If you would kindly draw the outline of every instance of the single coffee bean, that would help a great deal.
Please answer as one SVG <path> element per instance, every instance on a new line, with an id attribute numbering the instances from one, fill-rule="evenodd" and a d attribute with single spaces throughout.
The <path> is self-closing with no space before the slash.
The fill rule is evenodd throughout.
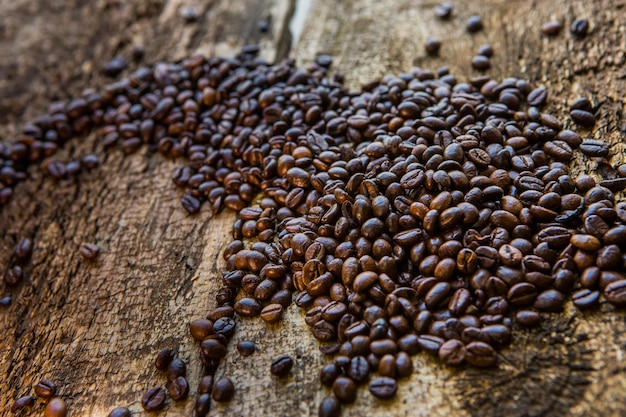
<path id="1" fill-rule="evenodd" d="M 32 253 L 33 245 L 31 240 L 26 238 L 18 242 L 16 246 L 14 251 L 16 258 L 22 261 L 26 261 L 30 257 Z"/>
<path id="2" fill-rule="evenodd" d="M 571 26 L 571 33 L 575 36 L 581 38 L 585 37 L 588 34 L 589 30 L 589 21 L 586 19 L 579 18 L 574 21 Z"/>
<path id="3" fill-rule="evenodd" d="M 131 417 L 131 413 L 129 409 L 126 407 L 118 407 L 114 409 L 108 414 L 108 417 Z"/>
<path id="4" fill-rule="evenodd" d="M 540 107 L 544 105 L 546 101 L 547 97 L 547 91 L 544 87 L 540 87 L 533 90 L 529 93 L 527 97 L 527 101 L 530 106 Z"/>
<path id="5" fill-rule="evenodd" d="M 287 376 L 290 372 L 292 368 L 294 363 L 292 358 L 288 355 L 284 355 L 277 358 L 273 361 L 271 365 L 270 370 L 272 374 L 279 377 L 283 377 Z"/>
<path id="6" fill-rule="evenodd" d="M 14 402 L 11 407 L 11 412 L 15 414 L 26 408 L 34 407 L 35 403 L 35 398 L 31 396 L 23 396 L 14 401 Z"/>
<path id="7" fill-rule="evenodd" d="M 261 310 L 260 315 L 261 319 L 267 323 L 276 323 L 281 320 L 284 313 L 284 307 L 279 304 L 269 304 Z"/>
<path id="8" fill-rule="evenodd" d="M 441 46 L 441 42 L 439 39 L 435 38 L 430 38 L 426 41 L 425 46 L 425 50 L 428 55 L 437 55 L 439 51 Z"/>
<path id="9" fill-rule="evenodd" d="M 34 386 L 34 391 L 37 396 L 45 400 L 48 400 L 55 396 L 57 388 L 53 382 L 43 379 Z"/>
<path id="10" fill-rule="evenodd" d="M 84 259 L 91 260 L 95 259 L 98 256 L 99 252 L 99 247 L 94 244 L 89 243 L 81 245 L 79 252 L 80 254 Z"/>
<path id="11" fill-rule="evenodd" d="M 208 393 L 204 393 L 197 397 L 194 409 L 197 417 L 204 417 L 209 414 L 211 403 L 211 398 Z"/>
<path id="12" fill-rule="evenodd" d="M 50 400 L 46 406 L 44 410 L 44 417 L 65 417 L 67 414 L 67 406 L 64 400 L 60 398 L 56 397 Z"/>
<path id="13" fill-rule="evenodd" d="M 11 304 L 12 300 L 10 296 L 5 296 L 0 298 L 0 307 L 7 307 Z"/>
<path id="14" fill-rule="evenodd" d="M 394 397 L 397 391 L 397 382 L 393 378 L 385 377 L 378 377 L 372 381 L 369 385 L 369 390 L 371 394 L 378 398 L 383 400 L 390 399 Z"/>
<path id="15" fill-rule="evenodd" d="M 470 343 L 466 346 L 466 353 L 465 358 L 468 363 L 474 366 L 481 367 L 488 367 L 493 366 L 496 362 L 497 358 L 495 350 L 488 344 L 483 342 L 478 341 Z"/>
<path id="16" fill-rule="evenodd" d="M 220 359 L 226 356 L 227 351 L 225 345 L 218 340 L 209 338 L 203 341 L 201 345 L 201 350 L 204 355 L 209 358 L 214 359 Z"/>
<path id="17" fill-rule="evenodd" d="M 355 382 L 350 378 L 343 376 L 338 376 L 333 383 L 332 388 L 333 393 L 340 402 L 345 404 L 352 403 L 356 400 L 357 388 Z"/>
<path id="18" fill-rule="evenodd" d="M 555 36 L 559 34 L 563 26 L 563 25 L 560 21 L 556 20 L 545 23 L 541 27 L 541 31 L 544 35 L 549 36 Z"/>
<path id="19" fill-rule="evenodd" d="M 166 370 L 166 374 L 168 381 L 172 381 L 180 376 L 186 377 L 186 365 L 181 359 L 175 358 L 168 365 Z"/>
<path id="20" fill-rule="evenodd" d="M 538 295 L 534 304 L 534 307 L 541 311 L 556 312 L 561 311 L 564 300 L 564 295 L 560 292 L 556 290 L 550 289 L 538 294 Z"/>
<path id="21" fill-rule="evenodd" d="M 212 390 L 212 397 L 215 401 L 220 402 L 228 402 L 234 397 L 235 387 L 232 381 L 229 378 L 225 377 L 221 378 L 214 382 Z"/>
<path id="22" fill-rule="evenodd" d="M 163 348 L 158 354 L 155 360 L 155 367 L 159 370 L 165 372 L 168 368 L 169 365 L 175 357 L 176 353 L 172 349 L 168 348 Z"/>
<path id="23" fill-rule="evenodd" d="M 244 340 L 237 343 L 237 349 L 240 354 L 241 355 L 245 357 L 252 355 L 256 350 L 256 346 L 254 342 Z"/>
<path id="24" fill-rule="evenodd" d="M 488 57 L 483 55 L 475 55 L 472 59 L 471 64 L 473 68 L 480 71 L 484 71 L 490 68 L 491 65 Z"/>
<path id="25" fill-rule="evenodd" d="M 198 386 L 198 394 L 202 395 L 203 394 L 209 394 L 209 396 L 212 391 L 213 383 L 213 376 L 211 375 L 207 375 L 203 377 L 202 378 Z"/>
<path id="26" fill-rule="evenodd" d="M 444 3 L 437 4 L 434 9 L 435 15 L 440 19 L 444 20 L 449 19 L 451 15 L 453 10 L 453 6 L 452 3 L 448 2 L 442 2 Z"/>
<path id="27" fill-rule="evenodd" d="M 447 341 L 440 346 L 438 354 L 441 361 L 448 365 L 453 366 L 457 366 L 463 363 L 465 359 L 466 351 L 465 345 L 459 340 L 455 339 L 452 339 Z"/>
<path id="28" fill-rule="evenodd" d="M 604 289 L 604 296 L 610 303 L 620 307 L 626 306 L 626 279 L 622 279 L 609 283 Z"/>
<path id="29" fill-rule="evenodd" d="M 575 123 L 580 126 L 587 128 L 592 128 L 595 124 L 595 116 L 590 112 L 583 110 L 575 109 L 570 112 L 570 116 Z"/>
<path id="30" fill-rule="evenodd" d="M 598 302 L 600 297 L 600 291 L 592 291 L 588 289 L 582 289 L 572 294 L 573 304 L 578 308 L 582 310 L 595 306 Z"/>
<path id="31" fill-rule="evenodd" d="M 189 385 L 186 379 L 182 376 L 172 380 L 168 388 L 170 396 L 174 401 L 178 401 L 186 399 L 189 393 Z"/>
<path id="32" fill-rule="evenodd" d="M 477 15 L 471 15 L 466 22 L 466 30 L 471 33 L 474 33 L 479 31 L 483 29 L 483 23 L 481 17 Z"/>
<path id="33" fill-rule="evenodd" d="M 335 396 L 330 396 L 325 398 L 321 403 L 319 408 L 318 415 L 320 417 L 339 417 L 341 413 L 341 403 Z"/>
<path id="34" fill-rule="evenodd" d="M 580 150 L 584 155 L 592 157 L 604 157 L 608 156 L 609 150 L 608 146 L 605 142 L 598 140 L 594 140 L 588 139 L 590 140 L 583 141 L 580 146 Z"/>
<path id="35" fill-rule="evenodd" d="M 148 390 L 143 396 L 141 402 L 143 408 L 147 411 L 156 411 L 160 410 L 165 407 L 166 397 L 166 393 L 164 389 L 160 387 L 156 387 Z"/>
<path id="36" fill-rule="evenodd" d="M 515 321 L 523 326 L 529 327 L 533 327 L 539 324 L 541 319 L 539 314 L 537 312 L 526 310 L 521 310 L 516 313 Z"/>

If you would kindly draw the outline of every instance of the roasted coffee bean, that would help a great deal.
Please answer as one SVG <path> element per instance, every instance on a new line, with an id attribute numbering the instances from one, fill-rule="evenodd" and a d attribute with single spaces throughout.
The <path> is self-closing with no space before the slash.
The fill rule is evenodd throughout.
<path id="1" fill-rule="evenodd" d="M 34 386 L 34 391 L 37 396 L 45 400 L 48 400 L 55 396 L 57 388 L 53 382 L 43 379 Z"/>
<path id="2" fill-rule="evenodd" d="M 385 377 L 379 377 L 371 381 L 369 385 L 369 390 L 371 394 L 378 398 L 383 400 L 390 399 L 394 397 L 397 391 L 397 382 L 393 378 Z"/>
<path id="3" fill-rule="evenodd" d="M 129 409 L 126 407 L 118 407 L 114 409 L 108 414 L 108 417 L 131 417 L 131 413 Z"/>
<path id="4" fill-rule="evenodd" d="M 584 155 L 592 157 L 604 157 L 608 156 L 609 150 L 608 146 L 605 142 L 598 140 L 593 140 L 589 139 L 582 142 L 580 146 L 580 150 Z"/>
<path id="5" fill-rule="evenodd" d="M 94 259 L 98 256 L 99 252 L 99 248 L 97 245 L 88 243 L 81 245 L 81 246 L 79 251 L 81 256 L 85 259 L 89 260 L 93 260 Z"/>
<path id="6" fill-rule="evenodd" d="M 465 345 L 459 340 L 451 339 L 442 344 L 439 349 L 438 353 L 439 357 L 445 364 L 453 366 L 457 366 L 463 363 L 465 359 L 466 351 Z"/>
<path id="7" fill-rule="evenodd" d="M 483 55 L 475 55 L 472 59 L 471 64 L 473 68 L 480 71 L 484 71 L 490 68 L 491 65 L 488 57 Z"/>
<path id="8" fill-rule="evenodd" d="M 205 417 L 209 413 L 211 404 L 211 397 L 207 392 L 198 396 L 194 407 L 196 416 L 201 417 Z"/>
<path id="9" fill-rule="evenodd" d="M 452 15 L 453 7 L 452 3 L 448 2 L 442 2 L 444 3 L 437 4 L 434 9 L 435 15 L 439 18 L 443 20 L 447 19 Z"/>
<path id="10" fill-rule="evenodd" d="M 172 349 L 168 348 L 163 348 L 158 354 L 155 360 L 155 367 L 159 370 L 165 372 L 168 368 L 169 365 L 175 357 L 176 353 Z"/>
<path id="11" fill-rule="evenodd" d="M 60 398 L 56 397 L 50 400 L 46 406 L 44 410 L 44 417 L 65 417 L 67 414 L 67 406 L 64 400 Z"/>
<path id="12" fill-rule="evenodd" d="M 589 30 L 589 21 L 586 19 L 582 19 L 580 18 L 575 20 L 572 24 L 570 29 L 572 34 L 580 38 L 584 37 L 588 34 Z"/>
<path id="13" fill-rule="evenodd" d="M 166 399 L 166 393 L 164 389 L 160 387 L 156 387 L 148 390 L 142 397 L 141 403 L 144 410 L 149 411 L 156 411 L 160 410 L 165 407 Z"/>
<path id="14" fill-rule="evenodd" d="M 288 355 L 284 355 L 277 358 L 272 362 L 270 369 L 271 373 L 276 376 L 281 377 L 285 377 L 290 373 L 294 363 L 292 358 Z"/>
<path id="15" fill-rule="evenodd" d="M 201 345 L 201 350 L 204 355 L 209 358 L 214 359 L 219 359 L 223 358 L 226 354 L 226 346 L 217 339 L 208 338 L 203 341 Z"/>
<path id="16" fill-rule="evenodd" d="M 466 22 L 466 30 L 471 33 L 477 32 L 483 29 L 483 23 L 481 17 L 477 15 L 471 15 Z"/>
<path id="17" fill-rule="evenodd" d="M 572 299 L 575 306 L 580 309 L 586 309 L 594 306 L 598 303 L 600 296 L 600 291 L 592 291 L 588 289 L 582 289 L 572 294 Z"/>
<path id="18" fill-rule="evenodd" d="M 439 51 L 441 46 L 441 42 L 439 39 L 435 38 L 429 38 L 426 42 L 424 47 L 427 54 L 430 55 L 437 55 Z"/>
<path id="19" fill-rule="evenodd" d="M 358 384 L 362 384 L 366 382 L 369 378 L 370 366 L 366 358 L 362 356 L 356 356 L 350 360 L 350 364 L 347 370 L 347 374 L 352 380 Z"/>
<path id="20" fill-rule="evenodd" d="M 35 404 L 35 398 L 31 396 L 23 396 L 14 401 L 14 402 L 11 407 L 11 412 L 15 414 L 16 414 L 22 411 L 23 409 L 33 407 Z"/>
<path id="21" fill-rule="evenodd" d="M 29 259 L 32 253 L 33 245 L 31 239 L 23 239 L 18 242 L 16 246 L 14 251 L 16 258 L 22 261 L 25 261 Z"/>
<path id="22" fill-rule="evenodd" d="M 578 109 L 570 110 L 570 116 L 575 123 L 580 126 L 587 128 L 592 128 L 595 124 L 595 116 L 590 112 L 583 110 Z"/>
<path id="23" fill-rule="evenodd" d="M 189 385 L 186 379 L 182 376 L 172 380 L 168 388 L 168 392 L 173 401 L 180 401 L 186 399 L 189 393 Z"/>
<path id="24" fill-rule="evenodd" d="M 211 395 L 213 399 L 218 402 L 226 402 L 230 401 L 233 397 L 235 392 L 235 387 L 232 381 L 229 378 L 225 377 L 219 379 L 214 382 Z"/>
<path id="25" fill-rule="evenodd" d="M 350 378 L 343 376 L 338 376 L 335 380 L 332 385 L 332 390 L 334 395 L 340 402 L 346 404 L 355 402 L 357 391 L 357 387 L 354 381 Z"/>
<path id="26" fill-rule="evenodd" d="M 465 358 L 468 363 L 474 366 L 481 367 L 488 367 L 493 366 L 496 362 L 497 358 L 495 350 L 488 344 L 478 341 L 470 343 L 466 346 L 466 351 Z"/>
<path id="27" fill-rule="evenodd" d="M 620 307 L 626 306 L 626 279 L 622 279 L 609 283 L 604 289 L 604 296 L 610 303 Z"/>
<path id="28" fill-rule="evenodd" d="M 175 358 L 169 364 L 166 370 L 166 375 L 169 382 L 175 379 L 180 376 L 186 377 L 186 365 L 181 359 Z"/>
<path id="29" fill-rule="evenodd" d="M 254 342 L 243 340 L 245 341 L 240 341 L 237 345 L 237 349 L 240 354 L 241 355 L 245 357 L 252 355 L 256 350 L 256 346 Z"/>
<path id="30" fill-rule="evenodd" d="M 559 34 L 563 26 L 563 25 L 560 21 L 556 20 L 545 23 L 541 27 L 541 31 L 544 35 L 549 36 L 555 36 Z"/>
<path id="31" fill-rule="evenodd" d="M 530 106 L 540 107 L 544 105 L 546 101 L 547 97 L 547 91 L 544 87 L 540 87 L 533 90 L 529 93 L 527 97 L 527 101 Z"/>
<path id="32" fill-rule="evenodd" d="M 532 327 L 538 325 L 540 321 L 540 317 L 539 314 L 533 311 L 525 310 L 521 310 L 516 313 L 516 322 L 524 326 L 528 327 Z"/>
<path id="33" fill-rule="evenodd" d="M 556 290 L 547 290 L 537 295 L 534 305 L 535 308 L 541 311 L 547 311 L 551 312 L 560 311 L 562 307 L 564 300 L 564 295 L 560 292 Z"/>

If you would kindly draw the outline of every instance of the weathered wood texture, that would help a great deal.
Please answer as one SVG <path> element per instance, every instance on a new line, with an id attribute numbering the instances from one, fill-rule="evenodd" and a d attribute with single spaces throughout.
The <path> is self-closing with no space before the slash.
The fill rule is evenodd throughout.
<path id="1" fill-rule="evenodd" d="M 220 250 L 228 240 L 233 215 L 229 212 L 213 218 L 207 206 L 197 216 L 186 216 L 179 204 L 180 193 L 169 180 L 172 170 L 183 161 L 170 161 L 143 152 L 123 159 L 120 151 L 104 154 L 95 135 L 73 140 L 60 154 L 61 160 L 96 150 L 104 159 L 101 167 L 78 180 L 54 182 L 32 168 L 31 179 L 17 188 L 17 197 L 0 212 L 0 268 L 7 267 L 14 242 L 23 237 L 32 237 L 36 243 L 28 281 L 10 292 L 17 302 L 0 311 L 0 410 L 7 410 L 14 398 L 31 392 L 31 386 L 43 377 L 58 382 L 73 415 L 105 415 L 114 405 L 128 405 L 141 416 L 140 397 L 147 388 L 165 384 L 165 378 L 152 368 L 153 357 L 162 346 L 177 347 L 188 364 L 193 394 L 200 370 L 197 345 L 190 340 L 185 327 L 189 320 L 203 316 L 212 305 L 221 263 Z M 480 44 L 490 42 L 496 50 L 489 73 L 495 77 L 521 76 L 550 89 L 550 111 L 565 118 L 568 103 L 585 94 L 598 106 L 600 121 L 593 132 L 585 132 L 585 137 L 600 137 L 612 143 L 610 163 L 626 162 L 623 149 L 626 4 L 618 0 L 533 2 L 529 0 L 456 1 L 454 18 L 447 22 L 436 21 L 432 12 L 433 1 L 316 0 L 294 55 L 304 65 L 321 52 L 331 53 L 351 88 L 386 73 L 408 71 L 413 65 L 435 69 L 444 64 L 461 79 L 474 75 L 469 62 Z M 264 57 L 271 59 L 289 44 L 283 33 L 292 5 L 282 0 L 189 2 L 176 0 L 88 1 L 18 0 L 0 3 L 0 117 L 2 137 L 10 137 L 22 123 L 45 110 L 47 103 L 77 95 L 84 87 L 105 85 L 97 69 L 115 54 L 129 55 L 132 42 L 145 44 L 147 61 L 179 59 L 192 53 L 229 54 L 242 44 L 261 39 Z M 599 312 L 581 313 L 568 306 L 563 314 L 548 316 L 539 330 L 516 330 L 512 347 L 501 352 L 497 370 L 448 369 L 421 353 L 414 358 L 416 373 L 401 384 L 396 401 L 382 403 L 361 389 L 356 404 L 345 408 L 344 416 L 570 416 L 626 416 L 625 346 L 626 316 L 603 304 Z M 317 415 L 317 405 L 326 393 L 316 378 L 324 361 L 295 306 L 290 309 L 283 324 L 269 327 L 256 320 L 239 320 L 239 330 L 231 345 L 244 338 L 258 341 L 260 352 L 242 359 L 233 348 L 218 372 L 234 378 L 240 396 L 230 403 L 214 407 L 210 415 L 273 416 Z M 590 18 L 593 32 L 584 40 L 575 40 L 566 30 L 553 40 L 540 36 L 539 25 L 556 17 L 569 25 L 575 17 Z M 297 364 L 286 383 L 267 376 L 270 359 L 283 352 L 295 356 Z M 96 264 L 84 263 L 76 253 L 82 242 L 96 242 L 103 250 Z M 465 33 L 464 22 L 473 12 L 482 15 L 486 30 L 473 36 Z M 439 59 L 426 57 L 422 46 L 429 35 L 444 40 Z M 182 6 L 196 5 L 202 17 L 198 23 L 185 25 L 177 13 Z M 191 402 L 172 404 L 161 415 L 190 415 Z M 259 18 L 272 14 L 272 33 L 261 37 L 255 27 Z M 575 162 L 576 170 L 594 171 L 593 163 Z"/>

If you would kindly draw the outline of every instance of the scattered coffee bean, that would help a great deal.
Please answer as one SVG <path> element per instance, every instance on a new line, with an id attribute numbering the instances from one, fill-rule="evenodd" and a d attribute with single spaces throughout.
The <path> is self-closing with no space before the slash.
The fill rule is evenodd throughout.
<path id="1" fill-rule="evenodd" d="M 95 259 L 98 256 L 99 252 L 99 248 L 97 245 L 88 243 L 87 244 L 83 244 L 80 248 L 80 254 L 84 259 L 91 260 Z"/>
<path id="2" fill-rule="evenodd" d="M 108 414 L 108 417 L 131 417 L 131 413 L 129 409 L 126 407 L 118 407 L 114 409 Z"/>
<path id="3" fill-rule="evenodd" d="M 175 401 L 180 401 L 186 399 L 189 393 L 189 385 L 186 379 L 182 376 L 177 378 L 170 382 L 168 389 L 170 397 Z"/>
<path id="4" fill-rule="evenodd" d="M 245 357 L 252 355 L 256 350 L 256 346 L 254 342 L 250 341 L 240 341 L 237 345 L 237 349 L 240 354 L 241 355 Z"/>
<path id="5" fill-rule="evenodd" d="M 434 11 L 435 11 L 435 15 L 440 19 L 445 20 L 450 18 L 452 14 L 453 8 L 453 7 L 452 3 L 448 2 L 444 2 L 435 6 Z"/>
<path id="6" fill-rule="evenodd" d="M 369 385 L 369 390 L 371 394 L 378 398 L 383 400 L 390 399 L 394 397 L 397 391 L 397 383 L 394 379 L 387 377 L 378 377 L 372 381 Z"/>
<path id="7" fill-rule="evenodd" d="M 143 396 L 141 401 L 142 403 L 142 407 L 147 411 L 157 411 L 161 409 L 165 406 L 166 398 L 166 393 L 164 389 L 160 387 L 156 387 L 148 390 Z"/>
<path id="8" fill-rule="evenodd" d="M 272 375 L 280 377 L 285 377 L 290 373 L 294 363 L 292 357 L 285 355 L 277 358 L 272 362 L 270 369 Z"/>
<path id="9" fill-rule="evenodd" d="M 483 23 L 481 17 L 477 15 L 471 15 L 466 22 L 466 30 L 471 33 L 474 33 L 479 31 L 483 29 Z"/>
<path id="10" fill-rule="evenodd" d="M 425 49 L 428 55 L 437 55 L 439 52 L 441 46 L 441 42 L 439 39 L 435 38 L 430 38 L 426 41 L 425 45 Z"/>
<path id="11" fill-rule="evenodd" d="M 33 407 L 35 404 L 35 398 L 31 396 L 24 396 L 14 401 L 14 402 L 11 407 L 11 412 L 15 414 L 16 414 L 23 410 L 23 409 Z"/>
<path id="12" fill-rule="evenodd" d="M 541 31 L 544 35 L 549 36 L 555 36 L 559 34 L 563 26 L 563 25 L 560 21 L 556 20 L 545 23 L 541 27 Z"/>
<path id="13" fill-rule="evenodd" d="M 586 19 L 579 18 L 574 21 L 571 26 L 571 33 L 577 37 L 582 38 L 586 36 L 588 34 L 589 30 L 589 21 Z"/>
<path id="14" fill-rule="evenodd" d="M 45 400 L 48 400 L 55 396 L 57 390 L 56 386 L 53 382 L 46 380 L 42 380 L 34 386 L 34 391 L 37 396 Z"/>
<path id="15" fill-rule="evenodd" d="M 214 401 L 221 402 L 228 402 L 234 397 L 235 387 L 233 383 L 230 379 L 225 377 L 226 378 L 221 378 L 214 382 L 212 390 L 212 397 Z"/>
<path id="16" fill-rule="evenodd" d="M 331 396 L 324 398 L 320 405 L 318 415 L 320 417 L 339 417 L 341 413 L 341 403 L 336 397 Z"/>

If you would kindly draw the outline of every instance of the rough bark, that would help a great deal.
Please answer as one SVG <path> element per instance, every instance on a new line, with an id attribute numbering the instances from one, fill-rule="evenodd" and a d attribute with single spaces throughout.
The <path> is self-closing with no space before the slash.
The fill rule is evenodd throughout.
<path id="1" fill-rule="evenodd" d="M 8 266 L 14 242 L 30 236 L 36 243 L 26 282 L 16 289 L 1 289 L 15 297 L 15 303 L 0 311 L 0 375 L 0 409 L 6 410 L 14 399 L 29 392 L 40 377 L 56 381 L 73 415 L 106 415 L 115 405 L 127 405 L 140 414 L 140 397 L 147 388 L 165 384 L 165 378 L 151 366 L 155 355 L 162 346 L 177 347 L 188 364 L 193 395 L 201 371 L 197 346 L 188 336 L 185 324 L 210 310 L 221 267 L 220 249 L 228 242 L 233 213 L 224 213 L 214 218 L 206 206 L 196 216 L 186 216 L 178 201 L 181 193 L 169 180 L 172 170 L 184 161 L 170 161 L 144 151 L 123 159 L 120 151 L 105 153 L 97 143 L 98 133 L 72 140 L 59 156 L 63 160 L 93 151 L 102 156 L 102 166 L 75 181 L 45 179 L 35 166 L 29 172 L 31 178 L 16 189 L 16 198 L 0 212 L 0 268 Z M 550 89 L 549 111 L 566 119 L 568 103 L 585 94 L 597 105 L 599 122 L 593 131 L 583 131 L 585 137 L 601 138 L 612 143 L 609 162 L 615 166 L 626 161 L 622 139 L 624 128 L 625 3 L 617 0 L 536 2 L 527 0 L 456 1 L 453 19 L 444 23 L 434 18 L 431 1 L 317 0 L 313 5 L 294 55 L 304 65 L 322 51 L 335 56 L 335 68 L 344 72 L 351 89 L 388 72 L 403 72 L 415 65 L 433 69 L 445 64 L 461 81 L 475 74 L 469 63 L 481 43 L 491 42 L 496 51 L 489 74 L 497 78 L 519 76 Z M 10 138 L 25 121 L 43 112 L 50 101 L 72 97 L 88 86 L 101 87 L 107 82 L 98 72 L 101 65 L 118 53 L 128 56 L 133 42 L 146 46 L 146 62 L 178 59 L 194 53 L 230 54 L 243 44 L 260 39 L 265 57 L 272 60 L 289 42 L 283 32 L 293 5 L 285 0 L 188 2 L 178 0 L 88 1 L 17 0 L 0 3 L 0 109 L 3 137 Z M 626 415 L 625 315 L 607 305 L 591 313 L 581 313 L 568 304 L 563 313 L 547 315 L 539 330 L 516 329 L 511 347 L 502 351 L 497 370 L 449 369 L 423 354 L 414 356 L 415 374 L 401 383 L 396 401 L 377 402 L 362 388 L 355 404 L 344 409 L 344 416 L 447 416 L 615 416 Z M 324 361 L 297 308 L 292 305 L 282 324 L 268 327 L 258 320 L 238 320 L 239 328 L 229 354 L 217 373 L 233 377 L 239 394 L 231 403 L 214 407 L 210 415 L 272 416 L 316 415 L 319 402 L 326 394 L 316 378 Z M 278 381 L 267 373 L 271 358 L 286 353 L 297 359 L 293 373 L 286 381 Z M 578 17 L 590 18 L 593 31 L 583 40 L 574 39 L 567 28 Z M 94 264 L 82 260 L 76 250 L 85 241 L 99 244 L 102 253 Z M 540 35 L 540 25 L 555 18 L 566 22 L 563 32 L 553 39 Z M 255 355 L 242 359 L 233 346 L 242 339 L 255 340 L 261 349 Z M 426 57 L 422 44 L 432 35 L 444 40 L 439 58 Z M 486 30 L 474 35 L 466 34 L 464 22 L 473 13 L 482 15 Z M 185 25 L 178 12 L 182 6 L 196 5 L 202 17 L 198 23 Z M 162 415 L 190 415 L 193 401 L 170 405 Z M 258 19 L 272 14 L 272 33 L 261 37 L 256 28 Z M 572 164 L 575 171 L 593 172 L 596 164 L 579 158 Z"/>

